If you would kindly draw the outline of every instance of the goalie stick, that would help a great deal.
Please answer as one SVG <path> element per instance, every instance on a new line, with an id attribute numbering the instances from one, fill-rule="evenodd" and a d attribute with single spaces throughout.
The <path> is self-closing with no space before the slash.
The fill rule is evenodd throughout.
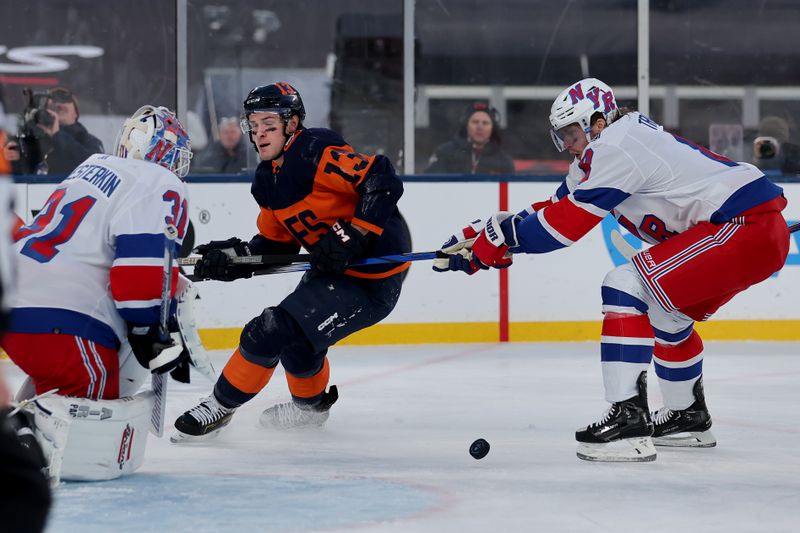
<path id="1" fill-rule="evenodd" d="M 641 250 L 638 250 L 628 243 L 622 235 L 617 229 L 613 229 L 610 233 L 610 238 L 613 246 L 626 260 L 630 260 Z M 790 234 L 800 230 L 800 223 L 790 224 L 788 228 Z"/>
<path id="2" fill-rule="evenodd" d="M 164 273 L 162 290 L 159 329 L 161 340 L 167 343 L 171 337 L 168 328 L 168 322 L 171 299 L 172 271 L 172 266 L 174 255 L 174 242 L 177 235 L 177 229 L 174 225 L 170 224 L 165 227 Z M 163 426 L 165 415 L 165 409 L 168 378 L 167 373 L 151 373 L 151 382 L 154 398 L 153 408 L 151 414 L 151 430 L 158 437 L 163 436 Z"/>

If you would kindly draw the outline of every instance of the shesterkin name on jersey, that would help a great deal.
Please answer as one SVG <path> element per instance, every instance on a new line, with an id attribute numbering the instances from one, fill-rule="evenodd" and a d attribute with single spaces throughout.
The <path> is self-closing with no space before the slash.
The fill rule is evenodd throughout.
<path id="1" fill-rule="evenodd" d="M 97 187 L 106 197 L 110 197 L 116 190 L 121 182 L 119 176 L 107 167 L 91 164 L 84 164 L 79 166 L 68 176 L 67 180 L 81 179 Z"/>

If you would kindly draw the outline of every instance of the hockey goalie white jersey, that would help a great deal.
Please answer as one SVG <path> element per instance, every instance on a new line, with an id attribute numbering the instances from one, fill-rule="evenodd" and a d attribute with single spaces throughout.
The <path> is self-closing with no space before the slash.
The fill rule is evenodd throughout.
<path id="1" fill-rule="evenodd" d="M 638 112 L 632 112 L 615 121 L 587 146 L 580 158 L 573 161 L 565 180 L 551 199 L 552 204 L 525 218 L 518 226 L 520 245 L 514 252 L 541 253 L 568 246 L 577 241 L 611 212 L 623 226 L 646 242 L 658 243 L 703 221 L 721 223 L 731 220 L 749 209 L 782 195 L 782 189 L 770 181 L 753 165 L 731 161 L 687 140 L 664 131 L 662 127 Z"/>
<path id="2" fill-rule="evenodd" d="M 126 321 L 140 325 L 158 323 L 163 282 L 166 239 L 164 231 L 168 224 L 174 225 L 179 233 L 174 245 L 177 252 L 186 230 L 188 201 L 186 185 L 169 170 L 150 162 L 95 153 L 79 166 L 57 187 L 34 220 L 17 231 L 16 244 L 19 287 L 13 305 L 10 330 L 19 333 L 61 333 L 83 337 L 114 349 L 127 334 Z M 173 265 L 173 295 L 178 268 Z"/>

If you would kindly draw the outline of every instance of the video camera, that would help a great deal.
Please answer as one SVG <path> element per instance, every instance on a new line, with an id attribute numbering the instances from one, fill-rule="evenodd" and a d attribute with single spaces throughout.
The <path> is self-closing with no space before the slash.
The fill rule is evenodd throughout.
<path id="1" fill-rule="evenodd" d="M 770 159 L 775 157 L 777 153 L 777 148 L 779 144 L 777 140 L 771 137 L 758 137 L 755 141 L 757 148 L 757 154 L 759 159 Z"/>
<path id="2" fill-rule="evenodd" d="M 26 106 L 21 114 L 22 124 L 18 137 L 18 142 L 20 153 L 21 172 L 28 174 L 37 174 L 46 173 L 46 168 L 43 169 L 44 157 L 49 151 L 51 142 L 49 137 L 38 125 L 49 127 L 53 125 L 54 119 L 47 109 L 48 102 L 50 95 L 46 92 L 35 92 L 30 88 L 24 88 L 23 93 L 26 100 Z"/>

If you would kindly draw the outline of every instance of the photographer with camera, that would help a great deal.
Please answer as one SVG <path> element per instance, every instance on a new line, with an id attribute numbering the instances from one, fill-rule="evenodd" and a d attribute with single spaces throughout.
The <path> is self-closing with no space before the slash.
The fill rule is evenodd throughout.
<path id="1" fill-rule="evenodd" d="M 770 171 L 779 172 L 786 175 L 800 175 L 800 146 L 788 142 L 790 137 L 789 126 L 785 120 L 777 116 L 767 116 L 760 121 L 757 136 L 753 141 L 754 155 L 753 163 L 763 171 Z"/>
<path id="2" fill-rule="evenodd" d="M 12 162 L 12 173 L 17 174 L 36 174 L 67 175 L 90 155 L 103 152 L 103 145 L 98 138 L 90 134 L 78 120 L 80 115 L 77 100 L 68 88 L 58 87 L 50 90 L 46 93 L 33 93 L 29 88 L 24 91 L 29 101 L 23 113 L 23 123 L 17 141 L 8 142 L 4 148 L 4 155 L 7 160 Z"/>

